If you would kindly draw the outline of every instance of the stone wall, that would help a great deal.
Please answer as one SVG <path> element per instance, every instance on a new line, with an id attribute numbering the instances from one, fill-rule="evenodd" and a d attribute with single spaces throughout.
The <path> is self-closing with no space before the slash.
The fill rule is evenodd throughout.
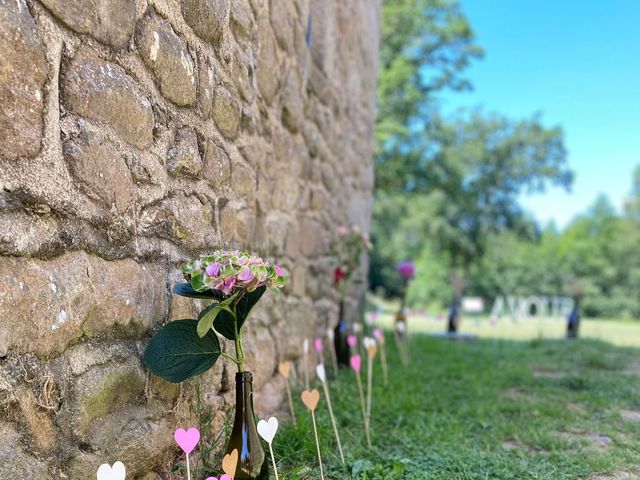
<path id="1" fill-rule="evenodd" d="M 301 337 L 322 333 L 337 315 L 328 247 L 335 226 L 353 221 L 367 230 L 371 207 L 373 122 L 380 6 L 377 0 L 0 0 L 0 433 L 0 478 L 94 478 L 98 464 L 123 459 L 132 478 L 167 478 L 166 469 L 176 457 L 171 432 L 181 424 L 193 424 L 193 381 L 177 387 L 150 376 L 140 362 L 140 353 L 154 329 L 170 319 L 194 317 L 201 305 L 170 294 L 170 286 L 180 278 L 178 268 L 185 260 L 222 246 L 248 248 L 282 264 L 291 279 L 283 295 L 267 294 L 248 324 L 247 343 L 259 411 L 268 413 L 279 407 L 283 385 L 275 373 L 278 360 L 299 358 Z M 232 368 L 223 361 L 199 380 L 205 404 L 212 406 L 218 427 L 231 399 Z"/>

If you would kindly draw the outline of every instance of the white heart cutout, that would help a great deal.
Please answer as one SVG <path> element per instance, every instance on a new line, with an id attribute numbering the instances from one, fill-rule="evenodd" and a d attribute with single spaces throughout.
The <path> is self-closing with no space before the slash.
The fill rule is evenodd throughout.
<path id="1" fill-rule="evenodd" d="M 376 344 L 376 342 L 374 338 L 370 337 L 364 337 L 362 341 L 362 343 L 365 348 L 365 349 L 369 349 L 370 347 L 374 347 Z"/>
<path id="2" fill-rule="evenodd" d="M 257 425 L 257 430 L 259 435 L 266 441 L 271 444 L 276 433 L 278 429 L 278 421 L 276 417 L 271 417 L 266 421 L 264 420 L 260 420 Z"/>
<path id="3" fill-rule="evenodd" d="M 326 380 L 326 374 L 325 369 L 323 364 L 318 364 L 316 367 L 316 372 L 319 379 L 324 383 Z"/>
<path id="4" fill-rule="evenodd" d="M 125 466 L 121 461 L 117 461 L 111 466 L 108 464 L 103 464 L 98 468 L 97 473 L 97 480 L 125 480 L 126 474 L 126 470 Z"/>
<path id="5" fill-rule="evenodd" d="M 334 339 L 334 330 L 330 328 L 329 328 L 326 333 L 327 333 L 327 338 L 331 341 L 335 340 Z"/>
<path id="6" fill-rule="evenodd" d="M 309 347 L 309 341 L 308 339 L 304 339 L 303 344 L 303 353 L 306 355 L 308 353 Z"/>

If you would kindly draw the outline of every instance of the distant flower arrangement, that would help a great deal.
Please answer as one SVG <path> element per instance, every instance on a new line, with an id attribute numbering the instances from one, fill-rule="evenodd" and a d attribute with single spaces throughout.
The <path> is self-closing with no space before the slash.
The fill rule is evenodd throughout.
<path id="1" fill-rule="evenodd" d="M 415 264 L 411 261 L 402 261 L 396 265 L 396 270 L 405 280 L 409 280 L 415 277 L 416 271 Z"/>
<path id="2" fill-rule="evenodd" d="M 365 251 L 371 250 L 373 247 L 369 238 L 368 234 L 362 232 L 360 228 L 356 225 L 349 227 L 343 225 L 337 227 L 335 231 L 335 236 L 331 246 L 331 252 L 337 265 L 334 271 L 334 283 L 341 291 L 344 296 L 349 282 L 356 279 L 356 274 L 360 266 L 361 254 Z"/>

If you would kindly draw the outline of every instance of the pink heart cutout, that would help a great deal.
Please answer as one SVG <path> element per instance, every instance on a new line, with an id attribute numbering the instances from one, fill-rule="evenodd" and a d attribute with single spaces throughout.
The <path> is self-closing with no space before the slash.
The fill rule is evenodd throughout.
<path id="1" fill-rule="evenodd" d="M 219 479 L 216 477 L 207 477 L 207 479 L 205 480 L 234 480 L 229 476 L 230 475 L 224 474 Z"/>
<path id="2" fill-rule="evenodd" d="M 347 342 L 350 347 L 353 348 L 357 345 L 357 337 L 354 335 L 349 335 L 347 338 Z"/>
<path id="3" fill-rule="evenodd" d="M 323 349 L 323 345 L 322 340 L 321 338 L 316 338 L 314 344 L 315 350 L 319 353 L 321 353 Z"/>
<path id="4" fill-rule="evenodd" d="M 384 337 L 384 334 L 382 330 L 380 329 L 374 329 L 373 332 L 373 334 L 376 339 L 380 339 L 380 338 Z"/>
<path id="5" fill-rule="evenodd" d="M 358 373 L 360 372 L 361 368 L 361 359 L 360 355 L 355 355 L 351 357 L 350 362 L 352 368 Z"/>
<path id="6" fill-rule="evenodd" d="M 198 443 L 200 438 L 200 433 L 197 428 L 191 427 L 187 432 L 183 428 L 179 428 L 175 431 L 174 436 L 176 442 L 185 453 L 188 454 L 192 452 Z"/>

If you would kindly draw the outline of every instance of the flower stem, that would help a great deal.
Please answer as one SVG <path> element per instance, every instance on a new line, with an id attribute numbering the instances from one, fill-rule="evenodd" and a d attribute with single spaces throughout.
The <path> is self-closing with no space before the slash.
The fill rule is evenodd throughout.
<path id="1" fill-rule="evenodd" d="M 242 340 L 241 327 L 239 329 L 238 324 L 236 310 L 238 302 L 242 297 L 242 293 L 232 302 L 232 309 L 234 313 L 233 317 L 234 317 L 235 346 L 237 360 L 236 363 L 238 367 L 239 372 L 244 372 L 244 352 L 242 344 Z"/>

